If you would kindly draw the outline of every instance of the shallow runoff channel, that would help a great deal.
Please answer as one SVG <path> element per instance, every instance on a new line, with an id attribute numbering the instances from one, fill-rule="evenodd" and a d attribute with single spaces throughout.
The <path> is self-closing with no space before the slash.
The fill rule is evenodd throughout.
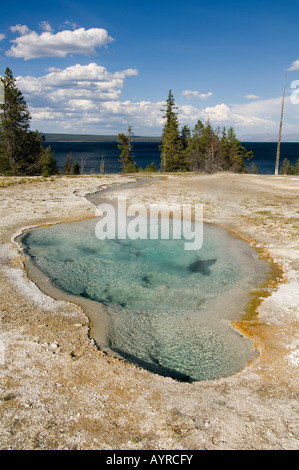
<path id="1" fill-rule="evenodd" d="M 90 334 L 101 349 L 155 373 L 179 380 L 192 382 L 229 376 L 241 370 L 258 355 L 252 342 L 233 327 L 232 321 L 240 321 L 249 301 L 249 294 L 265 281 L 270 269 L 269 263 L 259 257 L 259 252 L 246 241 L 229 231 L 212 224 L 203 223 L 203 246 L 197 250 L 184 250 L 186 239 L 160 239 L 138 239 L 120 238 L 100 240 L 96 235 L 96 227 L 101 217 L 55 225 L 28 230 L 18 237 L 28 258 L 26 266 L 29 277 L 47 294 L 57 299 L 66 300 L 82 305 L 86 310 L 90 319 Z M 105 199 L 105 193 L 139 185 L 139 181 L 122 185 L 113 185 L 87 197 L 96 206 L 105 202 L 111 204 L 111 200 Z M 169 220 L 170 230 L 174 220 Z"/>

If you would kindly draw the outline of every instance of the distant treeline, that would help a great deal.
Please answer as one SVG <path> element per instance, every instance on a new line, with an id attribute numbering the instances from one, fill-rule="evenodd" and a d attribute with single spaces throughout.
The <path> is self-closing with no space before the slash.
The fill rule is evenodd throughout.
<path id="1" fill-rule="evenodd" d="M 45 142 L 105 142 L 118 142 L 118 135 L 96 135 L 74 134 L 57 134 L 45 133 Z M 161 142 L 161 137 L 145 136 L 138 136 L 134 135 L 134 142 Z"/>

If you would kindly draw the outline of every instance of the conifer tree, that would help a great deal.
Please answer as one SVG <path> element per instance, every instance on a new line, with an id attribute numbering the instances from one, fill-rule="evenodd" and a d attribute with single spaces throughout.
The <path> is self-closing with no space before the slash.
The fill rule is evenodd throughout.
<path id="1" fill-rule="evenodd" d="M 75 175 L 79 175 L 80 173 L 80 167 L 77 161 L 75 160 L 73 167 L 73 174 Z"/>
<path id="2" fill-rule="evenodd" d="M 192 137 L 190 137 L 188 141 L 188 145 L 186 149 L 186 157 L 188 160 L 190 168 L 194 171 L 204 171 L 204 163 L 203 165 L 205 151 L 205 147 L 203 137 L 203 133 L 204 125 L 199 119 L 192 131 Z"/>
<path id="3" fill-rule="evenodd" d="M 40 172 L 42 176 L 47 177 L 49 176 L 58 174 L 57 163 L 53 153 L 50 146 L 48 146 L 43 152 L 42 158 L 41 159 L 39 163 L 40 168 Z"/>
<path id="4" fill-rule="evenodd" d="M 236 137 L 235 131 L 231 126 L 228 131 L 227 137 L 228 153 L 228 170 L 235 172 L 240 172 L 238 173 L 244 172 L 246 168 L 245 161 L 249 161 L 252 159 L 253 155 L 252 151 L 247 151 L 245 147 L 242 146 L 240 142 Z"/>
<path id="5" fill-rule="evenodd" d="M 5 77 L 1 79 L 4 86 L 4 103 L 0 105 L 1 111 L 1 118 L 0 135 L 2 160 L 6 160 L 7 167 L 15 167 L 21 158 L 23 149 L 22 146 L 24 139 L 24 134 L 28 132 L 30 125 L 30 114 L 24 99 L 21 93 L 16 87 L 14 78 L 12 72 L 9 68 L 6 68 Z"/>
<path id="6" fill-rule="evenodd" d="M 296 167 L 293 166 L 287 158 L 284 159 L 279 171 L 279 174 L 284 175 L 295 175 L 296 173 Z"/>
<path id="7" fill-rule="evenodd" d="M 246 167 L 245 162 L 251 159 L 253 155 L 251 151 L 249 152 L 244 148 L 236 137 L 234 129 L 231 127 L 227 132 L 225 128 L 221 131 L 218 127 L 215 132 L 209 122 L 205 125 L 199 120 L 193 130 L 193 134 L 188 140 L 188 145 L 186 149 L 186 158 L 188 159 L 190 167 L 193 171 L 198 171 L 210 173 L 221 171 L 246 172 Z"/>
<path id="8" fill-rule="evenodd" d="M 183 149 L 186 149 L 188 145 L 188 140 L 191 136 L 191 131 L 188 125 L 184 125 L 181 131 L 181 139 L 183 147 Z"/>
<path id="9" fill-rule="evenodd" d="M 188 166 L 185 157 L 184 149 L 179 130 L 179 125 L 174 98 L 170 89 L 166 103 L 165 115 L 162 117 L 165 119 L 165 123 L 162 136 L 161 155 L 161 166 L 164 171 L 184 171 L 188 169 Z"/>
<path id="10" fill-rule="evenodd" d="M 118 134 L 118 141 L 119 143 L 118 148 L 122 151 L 120 157 L 120 161 L 122 164 L 122 172 L 125 173 L 130 173 L 139 171 L 139 169 L 137 165 L 133 162 L 132 155 L 132 146 L 133 134 L 131 126 L 129 126 L 128 129 L 128 134 L 126 135 L 122 133 Z"/>
<path id="11" fill-rule="evenodd" d="M 5 77 L 1 78 L 4 88 L 4 103 L 0 105 L 0 173 L 9 174 L 23 174 L 30 175 L 41 174 L 45 160 L 51 163 L 47 170 L 56 168 L 55 173 L 58 171 L 55 163 L 53 154 L 49 150 L 45 150 L 42 144 L 43 138 L 39 131 L 30 131 L 30 122 L 31 118 L 29 110 L 20 90 L 16 86 L 15 80 L 10 69 L 6 67 Z"/>
<path id="12" fill-rule="evenodd" d="M 226 127 L 224 127 L 222 133 L 221 142 L 222 162 L 222 167 L 225 171 L 229 170 L 230 166 L 229 146 L 227 135 Z"/>

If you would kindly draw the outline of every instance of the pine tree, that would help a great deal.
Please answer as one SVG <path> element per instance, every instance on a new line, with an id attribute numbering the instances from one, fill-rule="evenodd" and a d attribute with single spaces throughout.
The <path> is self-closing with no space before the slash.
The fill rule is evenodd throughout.
<path id="1" fill-rule="evenodd" d="M 154 162 L 151 162 L 151 164 L 146 166 L 147 167 L 143 170 L 146 172 L 156 172 L 158 171 L 156 166 Z"/>
<path id="2" fill-rule="evenodd" d="M 220 170 L 219 159 L 219 140 L 218 136 L 213 129 L 209 121 L 208 121 L 202 132 L 202 136 L 203 144 L 205 148 L 204 157 L 204 171 L 208 173 L 212 173 Z"/>
<path id="3" fill-rule="evenodd" d="M 22 157 L 22 146 L 24 139 L 24 134 L 28 132 L 30 125 L 30 114 L 21 92 L 17 89 L 12 72 L 9 68 L 6 68 L 5 77 L 1 79 L 4 86 L 4 94 L 5 98 L 4 102 L 0 107 L 2 112 L 1 115 L 0 138 L 1 142 L 1 153 L 8 167 L 14 169 L 14 168 Z"/>
<path id="4" fill-rule="evenodd" d="M 4 94 L 5 96 L 4 103 L 0 105 L 0 173 L 17 175 L 22 174 L 31 175 L 40 174 L 42 169 L 43 161 L 46 157 L 49 158 L 49 151 L 45 155 L 45 150 L 42 144 L 43 138 L 39 131 L 30 131 L 30 122 L 31 118 L 29 110 L 20 90 L 16 86 L 15 80 L 10 69 L 6 67 L 5 77 L 1 78 L 4 88 Z"/>
<path id="5" fill-rule="evenodd" d="M 122 151 L 120 157 L 120 161 L 122 164 L 122 172 L 125 173 L 130 173 L 139 171 L 139 169 L 137 165 L 133 162 L 132 155 L 132 146 L 133 134 L 131 126 L 129 126 L 128 129 L 128 134 L 126 135 L 122 133 L 118 134 L 118 141 L 119 143 L 118 148 Z"/>
<path id="6" fill-rule="evenodd" d="M 191 136 L 191 131 L 188 125 L 184 125 L 181 131 L 181 139 L 183 147 L 183 149 L 186 149 L 188 145 L 188 140 Z"/>
<path id="7" fill-rule="evenodd" d="M 42 176 L 47 177 L 49 176 L 58 174 L 57 163 L 55 157 L 54 159 L 54 154 L 51 150 L 51 146 L 49 146 L 44 150 L 43 155 L 39 163 L 40 165 L 40 171 Z"/>
<path id="8" fill-rule="evenodd" d="M 257 165 L 253 162 L 252 161 L 250 168 L 250 173 L 253 174 L 258 174 L 259 172 Z"/>
<path id="9" fill-rule="evenodd" d="M 162 117 L 165 119 L 165 123 L 162 136 L 161 155 L 161 166 L 164 171 L 172 172 L 173 171 L 184 171 L 188 169 L 188 166 L 186 160 L 182 140 L 179 131 L 179 125 L 174 98 L 170 89 L 166 104 L 165 115 Z"/>
<path id="10" fill-rule="evenodd" d="M 245 161 L 250 160 L 253 155 L 251 151 L 249 152 L 244 148 L 238 140 L 232 127 L 227 132 L 225 128 L 221 131 L 220 127 L 214 131 L 208 120 L 205 126 L 199 120 L 193 130 L 193 135 L 188 140 L 188 145 L 186 150 L 186 154 L 190 167 L 194 171 L 199 171 L 207 173 L 213 173 L 219 171 L 246 172 Z"/>
<path id="11" fill-rule="evenodd" d="M 221 152 L 221 148 L 219 136 L 219 131 L 215 132 L 209 122 L 207 122 L 206 126 L 199 120 L 193 130 L 193 134 L 191 138 L 189 138 L 187 150 L 186 148 L 187 157 L 190 163 L 190 168 L 194 171 L 199 171 L 207 173 L 212 173 L 221 170 L 220 158 Z"/>
<path id="12" fill-rule="evenodd" d="M 224 127 L 222 131 L 221 144 L 221 152 L 222 160 L 221 158 L 222 167 L 224 171 L 228 171 L 230 167 L 230 157 L 229 144 L 227 136 L 226 128 Z"/>
<path id="13" fill-rule="evenodd" d="M 192 131 L 192 137 L 189 138 L 188 143 L 186 150 L 186 157 L 189 163 L 189 165 L 192 171 L 204 171 L 204 161 L 205 147 L 203 139 L 203 133 L 204 125 L 199 119 Z"/>
<path id="14" fill-rule="evenodd" d="M 252 151 L 247 151 L 245 147 L 242 146 L 240 142 L 236 137 L 235 130 L 231 127 L 228 131 L 227 137 L 228 151 L 228 170 L 231 171 L 240 173 L 245 172 L 246 168 L 245 161 L 249 161 L 252 159 L 253 155 Z"/>
<path id="15" fill-rule="evenodd" d="M 75 175 L 79 175 L 80 173 L 80 167 L 77 161 L 75 160 L 73 167 L 73 174 Z"/>
<path id="16" fill-rule="evenodd" d="M 296 173 L 296 167 L 293 166 L 287 158 L 284 159 L 279 171 L 279 174 L 284 175 L 295 175 Z"/>

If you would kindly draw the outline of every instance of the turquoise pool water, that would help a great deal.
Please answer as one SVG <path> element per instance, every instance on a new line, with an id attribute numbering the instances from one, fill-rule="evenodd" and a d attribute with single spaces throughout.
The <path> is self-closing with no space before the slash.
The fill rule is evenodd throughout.
<path id="1" fill-rule="evenodd" d="M 34 264 L 50 279 L 54 286 L 70 294 L 94 300 L 103 304 L 108 314 L 107 349 L 136 364 L 153 372 L 181 380 L 192 381 L 212 379 L 230 375 L 239 371 L 256 356 L 252 343 L 232 328 L 231 320 L 239 320 L 248 300 L 248 293 L 263 281 L 269 268 L 268 263 L 259 259 L 257 253 L 248 243 L 224 230 L 212 225 L 204 224 L 203 247 L 197 251 L 184 251 L 184 240 L 99 240 L 95 235 L 95 228 L 98 218 L 85 221 L 61 224 L 31 230 L 22 237 L 23 248 Z"/>

